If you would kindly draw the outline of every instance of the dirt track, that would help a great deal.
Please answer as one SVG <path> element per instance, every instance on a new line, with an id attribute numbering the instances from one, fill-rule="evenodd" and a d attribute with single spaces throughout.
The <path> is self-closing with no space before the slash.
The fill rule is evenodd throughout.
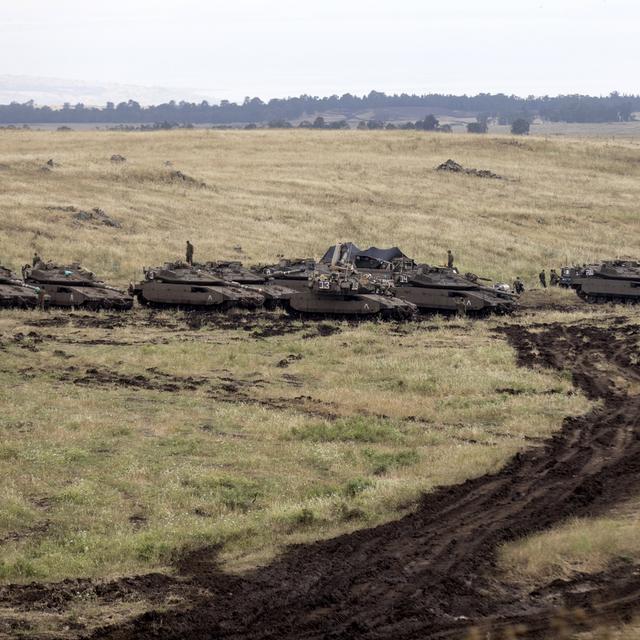
<path id="1" fill-rule="evenodd" d="M 500 581 L 494 570 L 497 549 L 502 543 L 550 527 L 570 515 L 593 515 L 637 492 L 640 487 L 640 368 L 636 362 L 640 328 L 619 323 L 603 328 L 584 322 L 571 325 L 507 326 L 501 330 L 517 351 L 520 365 L 573 370 L 574 383 L 593 399 L 602 400 L 595 409 L 580 418 L 567 418 L 560 432 L 543 445 L 517 455 L 499 474 L 485 476 L 426 495 L 414 513 L 395 522 L 326 541 L 294 547 L 272 563 L 240 577 L 223 573 L 215 565 L 215 550 L 202 550 L 180 561 L 176 579 L 159 580 L 156 575 L 138 577 L 128 583 L 129 590 L 161 603 L 167 593 L 181 594 L 189 605 L 149 612 L 125 624 L 100 629 L 91 637 L 123 640 L 130 638 L 335 638 L 436 638 L 465 637 L 471 628 L 493 629 L 495 637 L 537 637 L 558 637 L 559 623 L 567 628 L 620 619 L 640 610 L 640 570 L 632 566 L 616 567 L 603 574 L 557 584 L 529 593 Z M 56 585 L 29 590 L 30 606 L 48 607 L 56 597 Z M 20 602 L 28 587 L 0 589 L 0 605 Z M 118 592 L 122 580 L 105 589 Z"/>

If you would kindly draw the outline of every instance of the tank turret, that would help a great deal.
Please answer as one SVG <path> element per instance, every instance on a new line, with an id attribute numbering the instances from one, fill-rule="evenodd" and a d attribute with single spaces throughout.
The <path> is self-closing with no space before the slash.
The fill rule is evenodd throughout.
<path id="1" fill-rule="evenodd" d="M 96 310 L 100 309 L 125 310 L 131 309 L 133 301 L 130 295 L 123 291 L 109 285 L 97 278 L 94 273 L 82 267 L 77 263 L 66 265 L 40 261 L 33 266 L 24 268 L 25 280 L 27 284 L 42 288 L 50 298 L 52 305 L 67 307 L 81 307 Z"/>

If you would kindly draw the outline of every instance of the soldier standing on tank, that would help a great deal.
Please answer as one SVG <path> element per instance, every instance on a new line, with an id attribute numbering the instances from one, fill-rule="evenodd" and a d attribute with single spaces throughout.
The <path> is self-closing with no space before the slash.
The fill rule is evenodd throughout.
<path id="1" fill-rule="evenodd" d="M 32 267 L 36 267 L 36 266 L 40 261 L 41 263 L 41 259 L 37 252 L 35 252 L 33 257 L 32 260 Z"/>
<path id="2" fill-rule="evenodd" d="M 551 269 L 550 274 L 550 285 L 553 286 L 558 286 L 560 282 L 560 279 L 555 269 Z"/>
<path id="3" fill-rule="evenodd" d="M 543 288 L 547 288 L 546 278 L 546 274 L 544 269 L 540 272 L 539 277 L 539 281 Z"/>
<path id="4" fill-rule="evenodd" d="M 447 265 L 449 269 L 453 268 L 454 264 L 454 257 L 451 250 L 449 248 L 447 251 Z"/>
<path id="5" fill-rule="evenodd" d="M 191 244 L 189 240 L 187 240 L 186 245 L 186 260 L 189 265 L 192 265 L 193 263 L 194 246 Z"/>

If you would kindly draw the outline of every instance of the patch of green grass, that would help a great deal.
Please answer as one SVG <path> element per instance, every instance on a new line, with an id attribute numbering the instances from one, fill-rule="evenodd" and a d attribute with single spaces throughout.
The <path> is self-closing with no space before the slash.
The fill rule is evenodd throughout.
<path id="1" fill-rule="evenodd" d="M 366 448 L 363 452 L 364 456 L 371 465 L 371 470 L 374 475 L 383 475 L 392 469 L 410 466 L 418 463 L 420 458 L 418 452 L 414 449 L 398 451 L 398 452 L 377 451 Z"/>
<path id="2" fill-rule="evenodd" d="M 34 352 L 4 342 L 0 380 L 2 471 L 0 478 L 0 537 L 4 537 L 2 580 L 55 579 L 163 570 L 182 549 L 220 543 L 222 560 L 237 569 L 265 561 L 285 544 L 323 538 L 398 517 L 425 491 L 497 469 L 528 442 L 520 435 L 543 436 L 557 428 L 565 415 L 579 413 L 589 405 L 580 395 L 548 395 L 540 407 L 539 392 L 551 388 L 571 389 L 554 373 L 518 369 L 510 347 L 491 333 L 491 323 L 430 321 L 427 332 L 420 323 L 404 326 L 401 336 L 387 323 L 339 324 L 339 333 L 307 340 L 296 333 L 256 340 L 248 331 L 205 328 L 193 332 L 181 313 L 154 314 L 152 324 L 149 311 L 137 309 L 123 327 L 112 329 L 63 325 L 47 328 L 47 337 Z M 147 377 L 151 366 L 171 376 L 198 376 L 208 381 L 202 387 L 177 393 L 113 386 L 79 387 L 60 380 L 59 343 L 71 339 L 78 342 L 65 347 L 79 373 L 91 367 Z M 39 312 L 0 311 L 0 335 L 29 332 L 23 321 L 41 317 Z M 242 394 L 220 400 L 217 390 L 225 380 L 239 380 Z M 301 354 L 286 373 L 295 375 L 295 386 L 275 364 L 288 353 Z M 533 392 L 516 396 L 496 393 L 496 388 L 519 385 Z M 34 377 L 25 379 L 16 373 L 27 367 Z M 123 345 L 90 344 L 108 338 Z"/>
<path id="3" fill-rule="evenodd" d="M 355 497 L 368 489 L 373 486 L 373 482 L 371 480 L 364 478 L 355 478 L 348 481 L 344 487 L 343 492 L 346 496 L 351 498 Z"/>
<path id="4" fill-rule="evenodd" d="M 303 427 L 292 429 L 291 433 L 292 437 L 299 440 L 315 442 L 360 442 L 377 443 L 401 440 L 403 436 L 396 424 L 392 421 L 361 416 L 339 419 L 334 422 L 325 422 L 307 425 Z"/>
<path id="5" fill-rule="evenodd" d="M 192 489 L 197 497 L 201 499 L 206 498 L 220 503 L 226 508 L 245 512 L 256 506 L 256 501 L 263 495 L 263 491 L 258 483 L 241 478 L 209 476 L 202 476 L 195 478 L 189 478 L 182 481 L 184 486 Z"/>

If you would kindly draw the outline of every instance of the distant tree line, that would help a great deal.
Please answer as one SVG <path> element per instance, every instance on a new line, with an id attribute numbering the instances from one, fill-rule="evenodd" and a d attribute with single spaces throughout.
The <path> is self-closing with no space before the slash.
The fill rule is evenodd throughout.
<path id="1" fill-rule="evenodd" d="M 451 132 L 453 128 L 448 124 L 440 125 L 439 121 L 433 114 L 429 114 L 424 119 L 413 122 L 409 121 L 400 124 L 390 123 L 375 119 L 360 120 L 356 126 L 357 130 L 379 130 L 384 129 L 388 130 L 397 129 Z M 345 119 L 326 121 L 324 117 L 318 116 L 313 121 L 305 120 L 300 121 L 296 128 L 309 129 L 322 129 L 333 130 L 350 129 L 351 127 Z M 289 121 L 280 119 L 268 122 L 265 127 L 275 129 L 290 129 L 295 126 Z M 242 127 L 246 130 L 258 129 L 257 123 L 250 123 Z M 229 125 L 218 125 L 213 128 L 220 129 L 229 128 Z M 120 130 L 128 129 L 129 125 L 117 125 Z"/>
<path id="2" fill-rule="evenodd" d="M 179 102 L 173 101 L 163 104 L 144 107 L 132 100 L 115 104 L 111 101 L 103 108 L 66 104 L 60 109 L 35 105 L 33 101 L 0 105 L 0 124 L 25 123 L 148 124 L 170 122 L 225 125 L 245 123 L 283 123 L 311 117 L 320 112 L 336 112 L 347 118 L 362 111 L 403 107 L 416 107 L 437 113 L 445 110 L 477 114 L 494 119 L 503 124 L 511 124 L 518 119 L 530 120 L 536 116 L 545 120 L 571 122 L 616 122 L 632 120 L 634 111 L 640 111 L 640 95 L 621 95 L 616 92 L 604 97 L 580 95 L 568 95 L 521 98 L 513 95 L 481 93 L 475 96 L 432 94 L 421 95 L 403 94 L 388 95 L 373 90 L 368 95 L 358 96 L 347 93 L 341 96 L 317 97 L 306 95 L 263 102 L 260 98 L 246 98 L 241 104 L 224 100 L 219 104 Z M 314 121 L 306 120 L 313 129 Z"/>

